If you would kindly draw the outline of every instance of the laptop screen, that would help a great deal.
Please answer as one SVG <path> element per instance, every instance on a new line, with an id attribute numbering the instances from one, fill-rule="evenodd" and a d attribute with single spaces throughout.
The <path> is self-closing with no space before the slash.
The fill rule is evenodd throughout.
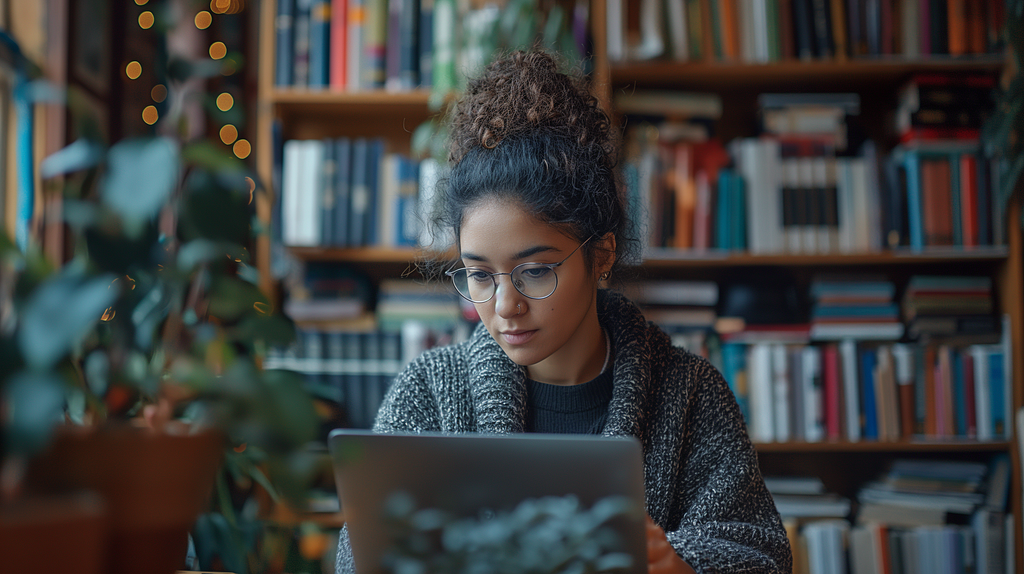
<path id="1" fill-rule="evenodd" d="M 375 434 L 364 430 L 334 429 L 328 439 L 341 506 L 349 531 L 357 574 L 371 574 L 400 571 L 413 562 L 428 572 L 473 560 L 479 563 L 513 555 L 524 561 L 588 560 L 587 566 L 609 572 L 643 572 L 647 570 L 641 447 L 635 439 L 579 435 L 525 434 L 507 435 Z"/>

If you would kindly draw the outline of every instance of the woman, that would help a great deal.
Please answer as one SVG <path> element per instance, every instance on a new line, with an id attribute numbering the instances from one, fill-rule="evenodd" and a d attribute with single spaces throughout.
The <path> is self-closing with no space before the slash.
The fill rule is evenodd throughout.
<path id="1" fill-rule="evenodd" d="M 453 231 L 462 261 L 445 272 L 462 296 L 474 303 L 482 322 L 466 342 L 425 352 L 397 377 L 377 415 L 375 431 L 510 432 L 561 432 L 635 436 L 643 446 L 648 528 L 649 572 L 791 572 L 791 553 L 781 521 L 764 484 L 736 402 L 721 375 L 705 359 L 673 346 L 665 333 L 645 321 L 638 308 L 618 294 L 597 287 L 625 260 L 635 258 L 638 243 L 630 237 L 624 202 L 614 174 L 616 148 L 608 120 L 580 78 L 558 72 L 555 60 L 548 54 L 516 52 L 497 61 L 471 83 L 450 120 L 450 175 L 438 189 L 441 207 L 435 223 Z M 344 530 L 339 545 L 338 572 L 352 571 L 351 553 Z"/>

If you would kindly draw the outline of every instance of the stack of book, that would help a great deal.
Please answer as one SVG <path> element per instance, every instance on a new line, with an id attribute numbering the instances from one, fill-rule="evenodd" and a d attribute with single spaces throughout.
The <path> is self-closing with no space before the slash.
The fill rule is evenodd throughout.
<path id="1" fill-rule="evenodd" d="M 368 304 L 371 298 L 371 285 L 368 277 L 348 266 L 310 262 L 291 274 L 287 283 L 287 293 L 283 306 L 284 313 L 297 323 L 315 326 L 322 328 L 352 328 L 355 324 L 367 321 L 369 315 Z"/>
<path id="2" fill-rule="evenodd" d="M 723 247 L 715 229 L 714 213 L 722 211 L 717 202 L 728 200 L 723 195 L 731 191 L 720 186 L 719 173 L 729 162 L 728 152 L 710 132 L 710 128 L 721 115 L 722 107 L 720 97 L 714 94 L 651 90 L 639 90 L 616 96 L 615 105 L 617 110 L 630 116 L 631 127 L 626 134 L 626 158 L 624 171 L 633 219 L 648 248 L 705 249 Z"/>
<path id="3" fill-rule="evenodd" d="M 449 285 L 429 284 L 420 280 L 404 279 L 386 279 L 380 284 L 376 309 L 380 329 L 388 331 L 402 331 L 407 323 L 417 323 L 427 329 L 448 332 L 455 330 L 464 320 L 458 295 Z"/>
<path id="4" fill-rule="evenodd" d="M 631 283 L 624 288 L 624 294 L 640 306 L 647 320 L 653 322 L 670 334 L 704 331 L 714 327 L 717 317 L 715 309 L 718 299 L 718 283 L 711 281 L 683 280 L 651 280 L 647 281 Z"/>
<path id="5" fill-rule="evenodd" d="M 716 0 L 643 0 L 639 1 L 607 0 L 607 52 L 612 60 L 636 60 L 660 58 L 695 61 L 770 62 L 792 59 L 799 60 L 898 57 L 909 59 L 939 55 L 962 56 L 999 52 L 1003 42 L 1001 35 L 1006 9 L 1003 1 L 960 0 L 883 1 L 843 0 L 781 0 L 777 2 Z"/>
<path id="6" fill-rule="evenodd" d="M 867 484 L 860 492 L 856 524 L 850 531 L 850 556 L 853 572 L 901 571 L 910 573 L 939 572 L 1008 572 L 1007 564 L 1013 564 L 1013 541 L 1007 537 L 1012 530 L 1012 516 L 1005 512 L 1009 493 L 1010 459 L 1003 453 L 987 463 L 962 461 L 896 460 L 883 480 Z"/>
<path id="7" fill-rule="evenodd" d="M 894 300 L 896 291 L 894 284 L 885 278 L 865 275 L 850 276 L 817 276 L 810 285 L 811 311 L 811 339 L 816 340 L 838 340 L 846 338 L 858 339 L 897 340 L 903 335 L 904 327 L 899 316 L 899 307 Z"/>
<path id="8" fill-rule="evenodd" d="M 848 518 L 851 511 L 851 501 L 847 498 L 834 493 L 827 492 L 825 486 L 819 478 L 814 476 L 765 476 L 764 481 L 775 502 L 778 511 L 784 522 L 805 522 L 810 519 L 821 518 Z"/>
<path id="9" fill-rule="evenodd" d="M 991 278 L 987 276 L 944 276 L 914 275 L 909 281 L 902 298 L 902 312 L 909 336 L 913 338 L 960 338 L 989 343 L 998 338 L 1000 326 L 995 314 Z"/>

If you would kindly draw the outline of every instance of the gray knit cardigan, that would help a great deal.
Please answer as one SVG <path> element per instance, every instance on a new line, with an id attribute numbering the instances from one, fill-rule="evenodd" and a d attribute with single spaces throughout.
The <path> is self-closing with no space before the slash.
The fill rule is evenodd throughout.
<path id="1" fill-rule="evenodd" d="M 645 321 L 640 309 L 619 294 L 601 289 L 598 293 L 598 319 L 612 337 L 614 348 L 614 386 L 604 436 L 637 436 L 643 447 L 647 514 L 666 531 L 671 546 L 699 573 L 789 573 L 792 569 L 792 554 L 782 523 L 760 473 L 757 458 L 734 397 L 720 373 L 703 358 L 673 346 L 665 332 Z M 397 377 L 379 410 L 373 430 L 380 432 L 523 433 L 527 400 L 523 369 L 511 361 L 481 324 L 465 343 L 427 350 Z M 342 528 L 335 571 L 340 574 L 354 571 L 347 530 Z"/>

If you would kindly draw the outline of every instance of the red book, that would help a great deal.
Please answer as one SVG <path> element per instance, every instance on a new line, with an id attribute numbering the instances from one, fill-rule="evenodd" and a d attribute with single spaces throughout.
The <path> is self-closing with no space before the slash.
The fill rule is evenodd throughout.
<path id="1" fill-rule="evenodd" d="M 967 35 L 968 51 L 973 54 L 982 54 L 986 52 L 986 45 L 987 39 L 985 27 L 985 5 L 981 2 L 967 1 L 966 4 Z"/>
<path id="2" fill-rule="evenodd" d="M 967 0 L 948 0 L 947 7 L 948 51 L 949 55 L 962 55 L 967 53 L 968 49 L 967 33 L 968 25 L 966 15 L 966 9 Z M 971 0 L 972 3 L 978 0 Z"/>
<path id="3" fill-rule="evenodd" d="M 977 438 L 977 424 L 975 394 L 974 365 L 974 358 L 971 353 L 966 351 L 961 353 L 961 360 L 965 392 L 966 430 L 968 438 Z"/>
<path id="4" fill-rule="evenodd" d="M 962 241 L 965 248 L 979 245 L 978 226 L 978 200 L 977 177 L 977 159 L 971 154 L 962 154 L 960 158 L 960 180 Z"/>
<path id="5" fill-rule="evenodd" d="M 917 141 L 948 140 L 977 141 L 980 137 L 980 129 L 976 128 L 952 127 L 919 127 L 909 128 L 900 133 L 899 139 L 902 144 L 911 143 Z"/>
<path id="6" fill-rule="evenodd" d="M 347 85 L 347 54 L 347 34 L 348 0 L 331 0 L 330 42 L 329 55 L 329 87 L 336 90 L 345 90 Z"/>
<path id="7" fill-rule="evenodd" d="M 822 350 L 824 410 L 824 416 L 826 435 L 826 439 L 830 441 L 839 441 L 842 437 L 840 394 L 840 377 L 838 351 L 837 344 L 832 343 L 823 346 Z"/>
<path id="8" fill-rule="evenodd" d="M 792 0 L 778 0 L 779 18 L 779 33 L 781 48 L 781 59 L 796 59 L 795 40 L 794 42 L 795 34 L 793 15 Z"/>
<path id="9" fill-rule="evenodd" d="M 924 355 L 924 369 L 925 409 L 924 432 L 925 436 L 933 438 L 937 436 L 936 403 L 935 382 L 936 378 L 935 373 L 935 348 L 931 345 L 926 345 Z"/>
<path id="10" fill-rule="evenodd" d="M 924 233 L 924 244 L 930 246 L 948 246 L 953 244 L 952 202 L 950 180 L 950 168 L 948 160 L 944 159 L 925 159 L 921 161 L 921 169 L 922 217 Z"/>

